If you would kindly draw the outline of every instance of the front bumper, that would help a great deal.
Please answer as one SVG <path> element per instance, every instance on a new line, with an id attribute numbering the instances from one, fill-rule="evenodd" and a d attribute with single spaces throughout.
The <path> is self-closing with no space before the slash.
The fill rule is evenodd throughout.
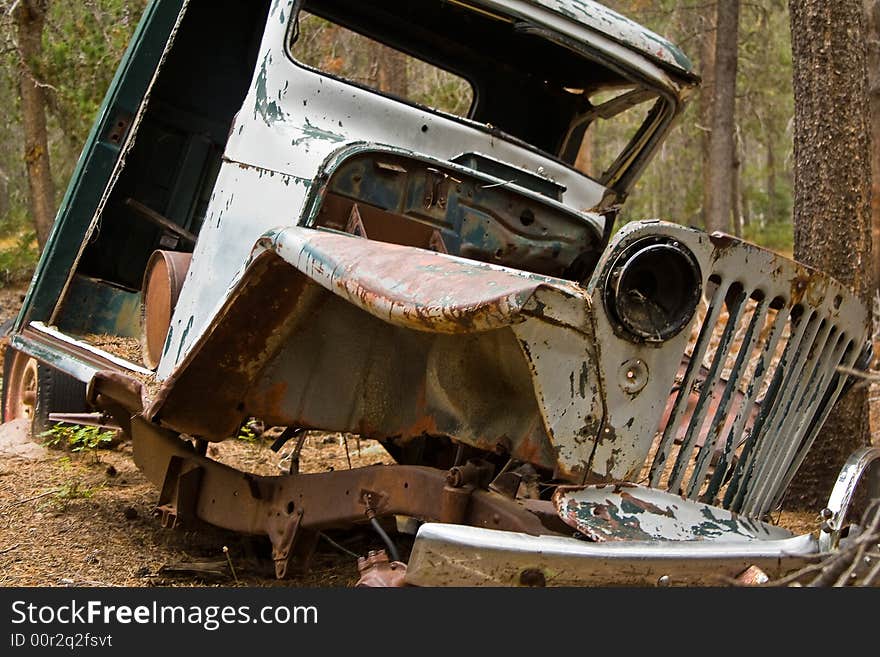
<path id="1" fill-rule="evenodd" d="M 818 552 L 817 541 L 812 535 L 746 542 L 702 541 L 629 541 L 593 543 L 574 538 L 550 536 L 532 536 L 521 533 L 439 523 L 426 523 L 419 529 L 407 568 L 406 583 L 419 586 L 583 586 L 726 585 L 752 565 L 774 578 L 803 566 Z"/>

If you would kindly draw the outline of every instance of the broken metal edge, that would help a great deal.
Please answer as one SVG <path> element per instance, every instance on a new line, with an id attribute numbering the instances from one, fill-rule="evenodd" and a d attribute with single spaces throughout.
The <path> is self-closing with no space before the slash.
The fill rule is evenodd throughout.
<path id="1" fill-rule="evenodd" d="M 706 542 L 640 541 L 609 543 L 592 543 L 574 538 L 551 536 L 532 536 L 521 533 L 439 523 L 426 523 L 419 528 L 407 569 L 406 583 L 419 586 L 519 586 L 523 585 L 582 586 L 729 585 L 741 573 L 751 566 L 756 566 L 773 578 L 802 567 L 818 553 L 817 540 L 810 534 L 779 540 L 760 540 L 742 543 Z"/>

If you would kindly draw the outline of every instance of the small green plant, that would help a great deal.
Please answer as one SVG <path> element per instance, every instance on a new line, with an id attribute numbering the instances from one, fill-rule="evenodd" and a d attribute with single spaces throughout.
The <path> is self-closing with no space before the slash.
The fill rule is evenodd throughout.
<path id="1" fill-rule="evenodd" d="M 39 250 L 36 244 L 36 237 L 34 231 L 24 231 L 17 236 L 4 239 L 0 239 L 0 286 L 9 285 L 27 280 L 32 274 L 39 256 Z"/>
<path id="2" fill-rule="evenodd" d="M 72 480 L 63 484 L 54 495 L 55 499 L 61 501 L 67 501 L 75 499 L 90 499 L 94 494 L 96 489 L 82 485 L 81 481 Z"/>
<path id="3" fill-rule="evenodd" d="M 84 426 L 72 424 L 59 423 L 39 435 L 45 439 L 43 445 L 53 447 L 66 447 L 75 452 L 85 452 L 94 454 L 97 461 L 97 449 L 110 443 L 115 435 L 113 431 L 103 430 L 95 426 Z"/>
<path id="4" fill-rule="evenodd" d="M 239 431 L 235 439 L 251 444 L 255 443 L 257 441 L 257 437 L 255 433 L 248 424 L 243 424 Z"/>
<path id="5" fill-rule="evenodd" d="M 54 491 L 48 503 L 65 511 L 71 501 L 79 499 L 90 499 L 103 486 L 93 487 L 85 485 L 80 481 L 75 479 L 71 479 L 66 481 L 56 489 Z"/>

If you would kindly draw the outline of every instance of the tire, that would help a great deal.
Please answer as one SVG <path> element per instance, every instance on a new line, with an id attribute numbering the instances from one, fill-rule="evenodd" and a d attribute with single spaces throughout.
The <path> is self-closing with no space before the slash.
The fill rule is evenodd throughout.
<path id="1" fill-rule="evenodd" d="M 30 419 L 32 435 L 35 438 L 50 427 L 49 414 L 54 412 L 63 413 L 74 413 L 89 411 L 85 398 L 86 388 L 85 384 L 64 373 L 40 363 L 27 355 L 7 347 L 3 369 L 2 418 L 4 422 L 25 417 Z"/>

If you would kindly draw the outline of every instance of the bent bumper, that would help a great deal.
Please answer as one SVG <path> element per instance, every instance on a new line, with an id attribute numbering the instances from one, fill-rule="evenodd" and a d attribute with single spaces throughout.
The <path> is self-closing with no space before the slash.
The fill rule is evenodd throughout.
<path id="1" fill-rule="evenodd" d="M 731 543 L 719 541 L 640 541 L 593 543 L 573 538 L 549 536 L 532 536 L 520 533 L 438 523 L 426 523 L 419 530 L 407 568 L 406 583 L 419 586 L 518 586 L 522 585 L 585 586 L 724 585 L 754 564 L 771 577 L 777 577 L 801 567 L 818 553 L 817 540 L 809 534 L 790 538 Z"/>

